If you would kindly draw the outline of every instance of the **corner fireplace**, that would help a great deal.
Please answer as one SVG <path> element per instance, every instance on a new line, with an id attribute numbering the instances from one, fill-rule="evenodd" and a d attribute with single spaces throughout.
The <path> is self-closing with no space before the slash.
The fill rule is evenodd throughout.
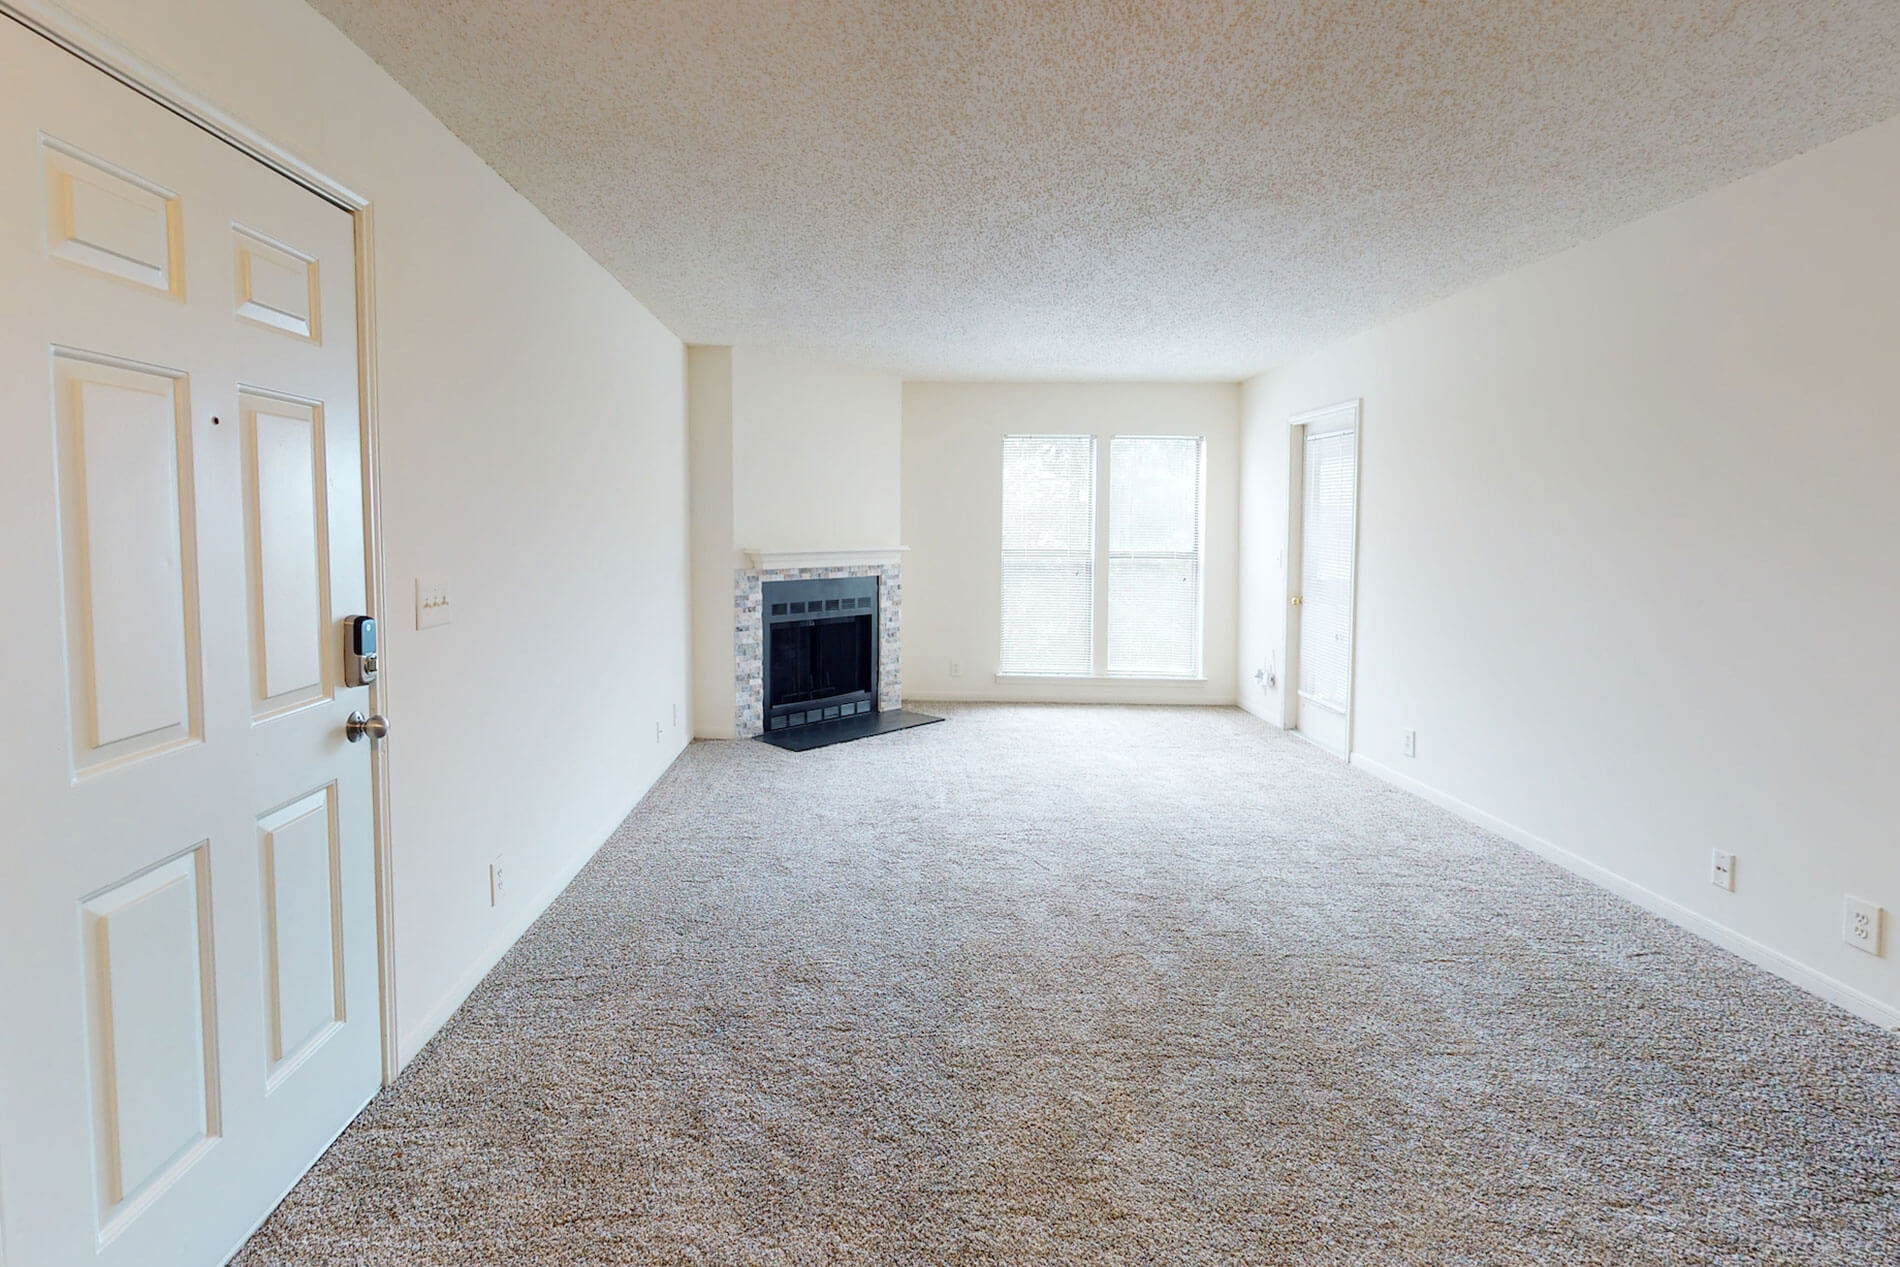
<path id="1" fill-rule="evenodd" d="M 823 579 L 765 581 L 761 587 L 764 725 L 766 733 L 878 712 L 878 578 L 872 575 Z"/>

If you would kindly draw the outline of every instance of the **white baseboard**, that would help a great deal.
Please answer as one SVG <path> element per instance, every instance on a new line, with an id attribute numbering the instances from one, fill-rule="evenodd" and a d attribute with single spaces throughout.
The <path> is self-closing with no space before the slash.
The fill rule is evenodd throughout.
<path id="1" fill-rule="evenodd" d="M 399 1069 L 405 1067 L 442 1028 L 499 961 L 593 857 L 687 746 L 683 742 L 672 754 L 667 765 L 636 793 L 632 800 L 593 844 L 582 847 L 541 891 L 522 904 L 464 974 L 425 1015 L 400 1036 L 398 1046 Z"/>
<path id="2" fill-rule="evenodd" d="M 1778 976 L 1874 1024 L 1890 1030 L 1900 1029 L 1900 1010 L 1814 968 L 1583 857 L 1356 751 L 1350 758 L 1351 764 L 1390 784 L 1429 801 L 1482 828 L 1527 849 Z"/>
<path id="3" fill-rule="evenodd" d="M 1236 705 L 1243 711 L 1277 729 L 1285 729 L 1280 713 L 1280 701 L 1276 698 L 1256 700 L 1243 693 L 1236 701 Z M 1273 706 L 1271 716 L 1267 710 L 1270 703 Z"/>
<path id="4" fill-rule="evenodd" d="M 925 706 L 931 702 L 956 703 L 1197 706 L 1232 707 L 1237 703 L 1232 694 L 1213 694 L 1173 685 L 1131 688 L 1123 680 L 1077 679 L 1088 686 L 1065 693 L 1029 688 L 1007 691 L 991 686 L 987 688 L 905 690 L 905 706 Z"/>

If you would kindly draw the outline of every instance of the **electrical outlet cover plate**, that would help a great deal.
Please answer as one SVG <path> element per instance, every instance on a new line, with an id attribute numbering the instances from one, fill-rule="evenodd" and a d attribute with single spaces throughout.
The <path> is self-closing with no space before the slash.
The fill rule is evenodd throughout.
<path id="1" fill-rule="evenodd" d="M 502 859 L 496 858 L 490 865 L 490 885 L 491 907 L 500 905 L 506 886 L 506 873 Z"/>
<path id="2" fill-rule="evenodd" d="M 1882 908 L 1871 902 L 1849 896 L 1844 901 L 1843 926 L 1843 937 L 1848 945 L 1876 956 L 1882 955 Z"/>
<path id="3" fill-rule="evenodd" d="M 1710 880 L 1714 886 L 1732 892 L 1735 887 L 1735 859 L 1733 854 L 1719 850 L 1712 850 Z"/>
<path id="4" fill-rule="evenodd" d="M 1415 730 L 1408 730 L 1402 731 L 1402 742 L 1403 754 L 1407 757 L 1416 757 L 1417 734 Z"/>

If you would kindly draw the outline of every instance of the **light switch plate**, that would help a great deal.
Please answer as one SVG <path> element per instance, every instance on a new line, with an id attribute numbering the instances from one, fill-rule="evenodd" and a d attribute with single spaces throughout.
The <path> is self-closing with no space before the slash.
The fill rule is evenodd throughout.
<path id="1" fill-rule="evenodd" d="M 416 626 L 417 630 L 452 624 L 452 613 L 448 582 L 443 578 L 428 579 L 417 577 L 416 582 Z"/>

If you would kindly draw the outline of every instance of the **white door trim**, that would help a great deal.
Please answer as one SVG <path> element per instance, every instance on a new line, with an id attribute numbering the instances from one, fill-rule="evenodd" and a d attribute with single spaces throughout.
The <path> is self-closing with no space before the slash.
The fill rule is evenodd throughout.
<path id="1" fill-rule="evenodd" d="M 371 201 L 239 121 L 108 35 L 51 0 L 0 0 L 0 16 L 11 18 L 156 103 L 349 213 L 353 218 L 356 260 L 360 447 L 364 510 L 365 576 L 369 615 L 387 617 L 381 533 L 380 429 L 377 408 L 373 208 Z M 384 1086 L 393 1082 L 400 1068 L 397 1047 L 393 861 L 390 832 L 388 756 L 384 744 L 374 744 L 371 757 L 382 1066 Z M 369 687 L 372 712 L 390 714 L 386 638 L 380 647 L 378 679 Z"/>
<path id="2" fill-rule="evenodd" d="M 1349 595 L 1347 694 L 1343 759 L 1351 761 L 1356 695 L 1357 588 L 1359 579 L 1358 540 L 1362 454 L 1362 398 L 1354 397 L 1334 404 L 1291 415 L 1287 418 L 1290 453 L 1303 460 L 1306 437 L 1350 430 L 1353 434 L 1354 462 L 1353 516 L 1351 549 L 1352 579 Z M 1299 693 L 1295 610 L 1291 600 L 1300 595 L 1302 558 L 1293 546 L 1303 549 L 1301 533 L 1304 504 L 1302 461 L 1290 462 L 1285 580 L 1286 584 L 1282 646 L 1286 649 L 1286 689 L 1282 691 L 1283 728 L 1298 733 L 1298 710 L 1306 705 Z"/>

